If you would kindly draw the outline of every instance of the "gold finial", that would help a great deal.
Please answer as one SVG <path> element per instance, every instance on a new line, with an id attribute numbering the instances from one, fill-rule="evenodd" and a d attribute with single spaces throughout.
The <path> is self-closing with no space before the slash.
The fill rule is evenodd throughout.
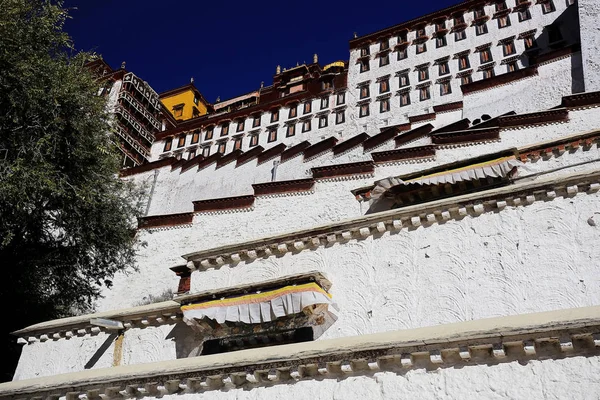
<path id="1" fill-rule="evenodd" d="M 277 65 L 276 70 L 276 74 L 280 74 L 281 72 L 281 66 L 279 65 Z"/>
<path id="2" fill-rule="evenodd" d="M 315 53 L 313 56 L 313 63 L 316 63 L 314 64 L 318 63 L 318 55 Z"/>

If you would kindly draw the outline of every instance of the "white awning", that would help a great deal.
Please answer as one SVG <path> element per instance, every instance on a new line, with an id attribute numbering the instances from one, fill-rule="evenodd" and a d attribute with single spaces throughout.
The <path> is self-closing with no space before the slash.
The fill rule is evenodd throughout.
<path id="1" fill-rule="evenodd" d="M 489 177 L 496 178 L 502 178 L 508 176 L 515 168 L 522 164 L 513 156 L 509 156 L 490 161 L 428 175 L 404 181 L 395 177 L 390 177 L 377 182 L 376 186 L 371 192 L 371 198 L 377 199 L 394 186 L 415 184 L 422 185 L 434 185 L 450 183 L 451 184 L 463 181 L 468 181 L 482 179 Z"/>
<path id="2" fill-rule="evenodd" d="M 248 324 L 256 324 L 272 321 L 279 318 L 303 312 L 306 308 L 320 304 L 331 304 L 331 295 L 317 284 L 313 283 L 286 286 L 278 289 L 241 296 L 185 305 L 181 307 L 185 318 L 190 319 L 199 319 L 208 318 L 216 321 L 221 324 L 227 321 L 234 322 L 242 322 Z"/>

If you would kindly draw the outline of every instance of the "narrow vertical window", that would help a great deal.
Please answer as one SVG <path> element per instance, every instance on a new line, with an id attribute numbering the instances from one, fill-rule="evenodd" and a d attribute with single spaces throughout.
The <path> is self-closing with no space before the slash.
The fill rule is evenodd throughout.
<path id="1" fill-rule="evenodd" d="M 400 107 L 410 105 L 410 94 L 409 92 L 405 92 L 400 94 Z"/>
<path id="2" fill-rule="evenodd" d="M 240 136 L 241 137 L 236 137 L 234 140 L 234 144 L 233 148 L 234 152 L 236 150 L 240 150 L 242 146 L 242 137 Z"/>
<path id="3" fill-rule="evenodd" d="M 359 117 L 364 117 L 369 115 L 369 104 L 367 103 L 368 104 L 364 104 L 359 107 Z"/>
<path id="4" fill-rule="evenodd" d="M 191 144 L 195 144 L 199 142 L 200 134 L 198 130 L 195 130 L 192 135 Z"/>
<path id="5" fill-rule="evenodd" d="M 171 150 L 172 146 L 172 140 L 173 139 L 170 138 L 166 139 L 163 151 L 166 152 Z"/>
<path id="6" fill-rule="evenodd" d="M 384 113 L 390 111 L 390 100 L 388 99 L 382 99 L 380 102 L 380 113 Z"/>
<path id="7" fill-rule="evenodd" d="M 389 85 L 389 79 L 384 79 L 379 82 L 379 92 L 381 93 L 385 93 L 389 91 L 390 90 Z"/>
<path id="8" fill-rule="evenodd" d="M 205 141 L 210 140 L 212 140 L 214 131 L 214 127 L 208 127 L 205 134 Z"/>
<path id="9" fill-rule="evenodd" d="M 326 115 L 324 115 L 319 117 L 319 128 L 323 128 L 328 126 L 328 116 Z"/>
<path id="10" fill-rule="evenodd" d="M 295 135 L 295 129 L 296 125 L 295 123 L 293 124 L 289 124 L 287 127 L 286 137 L 291 137 Z"/>
<path id="11" fill-rule="evenodd" d="M 222 125 L 221 130 L 221 135 L 219 136 L 224 136 L 228 135 L 229 131 L 229 123 Z"/>

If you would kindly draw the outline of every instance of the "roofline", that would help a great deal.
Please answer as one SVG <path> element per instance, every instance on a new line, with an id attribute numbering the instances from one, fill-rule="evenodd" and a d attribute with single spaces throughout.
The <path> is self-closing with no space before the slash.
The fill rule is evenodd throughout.
<path id="1" fill-rule="evenodd" d="M 492 3 L 492 0 L 467 0 L 459 3 L 407 21 L 396 25 L 373 32 L 369 34 L 352 39 L 349 42 L 351 50 L 356 48 L 363 44 L 377 39 L 383 36 L 389 36 L 401 30 L 409 29 L 418 24 L 425 23 L 443 15 L 460 11 L 460 10 L 472 8 L 474 5 L 484 3 Z"/>

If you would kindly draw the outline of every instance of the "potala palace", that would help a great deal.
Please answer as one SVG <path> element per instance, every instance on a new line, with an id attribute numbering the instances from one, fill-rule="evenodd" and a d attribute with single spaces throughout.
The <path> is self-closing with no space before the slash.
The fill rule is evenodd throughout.
<path id="1" fill-rule="evenodd" d="M 99 58 L 87 66 L 99 75 L 99 95 L 106 96 L 115 134 L 123 154 L 121 177 L 144 188 L 144 217 L 138 220 L 138 272 L 118 275 L 97 305 L 97 313 L 44 322 L 16 331 L 24 349 L 13 382 L 0 384 L 0 398 L 90 400 L 143 398 L 172 400 L 209 399 L 600 399 L 600 2 L 596 0 L 471 0 L 349 41 L 349 59 L 322 65 L 316 54 L 310 64 L 274 66 L 273 81 L 237 97 L 209 103 L 194 82 L 159 94 L 124 65 L 115 70 Z"/>

